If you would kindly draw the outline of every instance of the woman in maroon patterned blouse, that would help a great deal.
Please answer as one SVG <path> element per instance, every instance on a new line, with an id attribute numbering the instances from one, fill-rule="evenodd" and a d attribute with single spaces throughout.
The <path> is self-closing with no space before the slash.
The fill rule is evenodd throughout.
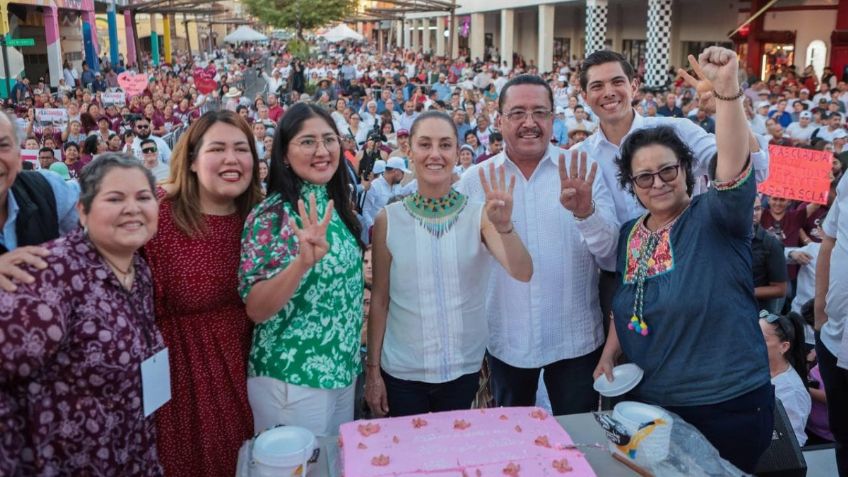
<path id="1" fill-rule="evenodd" d="M 27 284 L 19 284 L 16 292 L 0 294 L 0 476 L 73 476 L 90 475 L 113 476 L 162 476 L 157 454 L 154 421 L 144 416 L 140 363 L 164 348 L 153 319 L 153 285 L 148 267 L 137 251 L 156 233 L 158 218 L 153 176 L 138 162 L 126 155 L 109 153 L 101 155 L 84 169 L 80 178 L 81 194 L 78 209 L 83 228 L 44 245 L 49 251 L 46 268 L 27 270 L 36 280 Z"/>

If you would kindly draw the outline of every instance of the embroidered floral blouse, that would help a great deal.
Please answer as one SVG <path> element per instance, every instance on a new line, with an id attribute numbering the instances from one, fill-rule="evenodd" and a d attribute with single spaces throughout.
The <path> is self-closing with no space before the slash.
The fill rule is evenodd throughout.
<path id="1" fill-rule="evenodd" d="M 758 323 L 758 306 L 754 296 L 751 249 L 751 217 L 756 185 L 750 164 L 740 176 L 693 198 L 688 208 L 673 223 L 652 232 L 644 224 L 647 214 L 622 226 L 618 247 L 617 276 L 621 283 L 613 299 L 614 324 L 624 354 L 645 371 L 643 381 L 632 391 L 635 399 L 663 406 L 688 406 L 720 403 L 751 391 L 770 381 L 766 350 Z M 641 314 L 650 331 L 644 335 L 629 327 L 639 295 L 638 278 L 639 263 L 647 259 Z M 651 256 L 641 257 L 652 234 L 657 243 Z"/>
<path id="2" fill-rule="evenodd" d="M 275 378 L 287 383 L 313 388 L 334 389 L 350 386 L 361 370 L 359 350 L 363 313 L 363 295 L 364 283 L 362 253 L 354 237 L 334 210 L 327 232 L 329 252 L 305 274 L 291 299 L 274 317 L 255 327 L 248 367 L 248 377 L 263 376 Z M 297 217 L 290 204 L 283 202 L 280 194 L 273 194 L 257 206 L 247 218 L 242 239 L 241 265 L 239 272 L 241 297 L 245 300 L 256 282 L 272 278 L 286 268 L 298 255 L 298 241 L 289 223 L 289 217 Z M 301 195 L 308 207 L 310 193 L 315 195 L 320 218 L 329 200 L 325 186 L 303 184 Z"/>
<path id="3" fill-rule="evenodd" d="M 44 260 L 49 264 L 45 270 L 29 270 L 36 280 L 32 285 L 20 284 L 14 293 L 0 293 L 0 476 L 62 475 L 135 476 L 162 476 L 157 454 L 153 417 L 144 418 L 142 401 L 141 362 L 163 348 L 162 340 L 154 324 L 152 279 L 146 263 L 138 256 L 134 257 L 135 280 L 131 290 L 127 292 L 82 231 L 78 230 L 44 245 L 52 252 Z"/>

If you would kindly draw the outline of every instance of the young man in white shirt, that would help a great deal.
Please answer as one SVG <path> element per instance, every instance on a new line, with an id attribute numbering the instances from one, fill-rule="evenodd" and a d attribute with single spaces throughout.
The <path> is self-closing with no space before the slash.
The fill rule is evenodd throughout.
<path id="1" fill-rule="evenodd" d="M 588 56 L 582 65 L 580 78 L 584 100 L 598 118 L 599 127 L 597 131 L 578 146 L 579 150 L 587 152 L 589 156 L 597 161 L 604 172 L 603 176 L 615 202 L 617 219 L 622 224 L 641 215 L 646 210 L 638 204 L 634 196 L 620 187 L 617 180 L 618 168 L 615 162 L 624 139 L 636 130 L 660 126 L 670 126 L 693 151 L 697 163 L 693 164 L 693 173 L 697 176 L 707 175 L 710 160 L 716 153 L 715 136 L 705 131 L 695 123 L 685 118 L 659 117 L 644 117 L 635 112 L 631 102 L 639 86 L 633 68 L 621 54 L 607 50 L 600 50 Z M 768 156 L 766 150 L 758 145 L 752 151 L 751 157 L 758 183 L 763 181 L 768 174 Z M 714 109 L 702 103 L 701 108 Z M 753 135 L 749 133 L 751 141 L 756 142 Z"/>
<path id="2" fill-rule="evenodd" d="M 841 129 L 843 121 L 841 113 L 832 113 L 827 116 L 827 127 L 821 127 L 816 130 L 813 135 L 815 140 L 823 140 L 827 142 L 833 142 L 833 138 L 837 131 Z"/>
<path id="3" fill-rule="evenodd" d="M 816 277 L 815 312 L 815 327 L 818 332 L 816 342 L 816 353 L 827 396 L 828 414 L 830 429 L 838 445 L 836 451 L 837 468 L 841 477 L 848 477 L 848 392 L 848 333 L 845 333 L 845 325 L 848 320 L 848 214 L 848 180 L 842 179 L 837 186 L 836 198 L 829 210 L 822 227 L 823 235 L 817 262 Z"/>
<path id="4" fill-rule="evenodd" d="M 790 124 L 786 129 L 786 133 L 791 139 L 799 144 L 805 145 L 809 145 L 811 137 L 816 128 L 811 122 L 812 120 L 812 114 L 808 111 L 802 111 L 799 115 L 799 120 Z"/>
<path id="5" fill-rule="evenodd" d="M 567 210 L 559 201 L 572 192 L 564 190 L 559 171 L 560 159 L 571 165 L 572 157 L 560 157 L 565 152 L 549 143 L 553 127 L 553 91 L 539 76 L 521 75 L 510 80 L 504 87 L 499 98 L 499 128 L 504 138 L 505 150 L 484 163 L 473 166 L 460 180 L 458 189 L 472 200 L 485 200 L 478 169 L 488 174 L 490 164 L 507 169 L 505 174 L 517 177 L 514 193 L 514 228 L 534 258 L 534 275 L 529 283 L 516 282 L 502 270 L 492 269 L 486 300 L 490 334 L 488 349 L 493 393 L 497 406 L 534 406 L 540 371 L 544 369 L 545 383 L 555 415 L 592 411 L 597 405 L 597 395 L 593 389 L 592 372 L 599 358 L 604 336 L 598 290 L 599 265 L 610 267 L 615 260 L 618 227 L 610 194 L 604 179 L 598 176 L 592 183 L 583 178 L 583 186 L 591 190 L 594 203 Z M 594 162 L 590 155 L 588 168 Z"/>
<path id="6" fill-rule="evenodd" d="M 411 173 L 406 168 L 404 158 L 396 157 L 391 157 L 386 161 L 385 172 L 378 178 L 372 181 L 370 188 L 366 193 L 363 204 L 362 211 L 365 224 L 370 228 L 374 220 L 381 209 L 386 206 L 393 195 L 393 188 L 402 181 L 405 173 Z"/>

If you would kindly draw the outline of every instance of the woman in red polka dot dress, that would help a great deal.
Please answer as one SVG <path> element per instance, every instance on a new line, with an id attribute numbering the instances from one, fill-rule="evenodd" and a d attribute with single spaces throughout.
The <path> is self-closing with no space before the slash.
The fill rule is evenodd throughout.
<path id="1" fill-rule="evenodd" d="M 172 156 L 170 181 L 160 191 L 160 229 L 144 249 L 154 277 L 156 320 L 169 351 L 173 399 L 157 412 L 158 448 L 166 476 L 213 476 L 230 477 L 235 474 L 238 450 L 243 442 L 253 434 L 253 421 L 246 393 L 246 362 L 252 336 L 252 326 L 237 292 L 237 276 L 240 252 L 240 241 L 245 217 L 260 198 L 257 154 L 251 132 L 245 122 L 231 111 L 208 113 L 194 122 L 177 145 Z"/>

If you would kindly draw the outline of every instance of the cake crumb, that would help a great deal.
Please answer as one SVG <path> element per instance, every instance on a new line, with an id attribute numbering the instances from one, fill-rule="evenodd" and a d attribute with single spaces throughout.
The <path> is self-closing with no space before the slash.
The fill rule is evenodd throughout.
<path id="1" fill-rule="evenodd" d="M 454 429 L 463 430 L 464 430 L 470 427 L 472 425 L 468 422 L 464 420 L 460 419 L 454 421 Z"/>
<path id="2" fill-rule="evenodd" d="M 530 413 L 530 417 L 533 418 L 541 420 L 545 420 L 548 416 L 548 415 L 544 410 L 540 409 L 535 409 Z"/>
<path id="3" fill-rule="evenodd" d="M 503 474 L 508 476 L 511 477 L 519 477 L 520 465 L 510 462 L 503 470 Z"/>
<path id="4" fill-rule="evenodd" d="M 367 447 L 364 443 L 360 442 L 357 447 L 359 449 L 367 449 Z"/>
<path id="5" fill-rule="evenodd" d="M 499 416 L 499 419 L 502 420 L 508 420 L 508 416 L 502 414 L 502 415 Z"/>
<path id="6" fill-rule="evenodd" d="M 368 423 L 366 424 L 360 424 L 357 428 L 358 431 L 362 436 L 367 437 L 374 434 L 378 433 L 380 430 L 380 425 L 375 423 Z"/>
<path id="7" fill-rule="evenodd" d="M 567 473 L 572 471 L 573 469 L 569 464 L 567 458 L 563 458 L 558 460 L 554 460 L 552 463 L 553 468 L 555 469 L 560 473 Z"/>
<path id="8" fill-rule="evenodd" d="M 551 448 L 551 445 L 547 436 L 540 436 L 535 439 L 534 444 L 535 444 L 542 447 Z"/>
<path id="9" fill-rule="evenodd" d="M 414 418 L 413 420 L 412 418 L 412 423 L 413 427 L 417 429 L 420 428 L 424 427 L 428 424 L 426 420 L 421 418 Z"/>
<path id="10" fill-rule="evenodd" d="M 394 435 L 392 440 L 394 444 L 399 444 L 400 440 L 398 436 L 396 435 Z"/>
<path id="11" fill-rule="evenodd" d="M 514 429 L 515 429 L 516 432 L 522 432 L 522 427 L 521 429 L 520 425 L 516 425 Z"/>
<path id="12" fill-rule="evenodd" d="M 371 463 L 374 466 L 387 466 L 390 462 L 390 457 L 385 455 L 381 454 L 372 458 Z"/>

